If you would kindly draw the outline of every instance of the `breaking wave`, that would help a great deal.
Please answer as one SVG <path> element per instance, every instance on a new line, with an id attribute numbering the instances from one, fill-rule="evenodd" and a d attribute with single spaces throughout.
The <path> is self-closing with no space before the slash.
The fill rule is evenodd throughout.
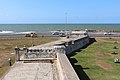
<path id="1" fill-rule="evenodd" d="M 13 34 L 15 32 L 13 31 L 0 31 L 0 34 Z"/>
<path id="2" fill-rule="evenodd" d="M 32 31 L 20 32 L 8 31 L 2 31 L 1 29 L 0 34 L 24 34 L 35 33 L 35 31 Z"/>

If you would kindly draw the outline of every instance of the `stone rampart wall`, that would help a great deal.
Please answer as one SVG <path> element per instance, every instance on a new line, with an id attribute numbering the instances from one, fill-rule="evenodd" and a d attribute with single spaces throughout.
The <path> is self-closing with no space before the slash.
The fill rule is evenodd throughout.
<path id="1" fill-rule="evenodd" d="M 78 76 L 73 68 L 66 55 L 67 54 L 69 54 L 83 47 L 89 43 L 89 37 L 86 37 L 82 38 L 73 42 L 68 42 L 67 45 L 68 46 L 64 45 L 64 47 L 60 47 L 58 50 L 59 53 L 57 53 L 57 68 L 59 80 L 80 80 Z"/>
<path id="2" fill-rule="evenodd" d="M 87 44 L 89 43 L 89 37 L 85 37 L 81 38 L 78 38 L 74 40 L 73 38 L 73 40 L 65 41 L 62 43 L 62 46 L 61 44 L 56 46 L 55 51 L 58 53 L 62 53 L 69 54 L 83 47 Z"/>
<path id="3" fill-rule="evenodd" d="M 80 39 L 79 39 L 75 41 L 71 42 L 71 44 L 68 44 L 65 49 L 66 52 L 64 53 L 69 54 L 85 46 L 85 45 L 89 43 L 89 37 L 85 37 Z"/>
<path id="4" fill-rule="evenodd" d="M 57 68 L 59 80 L 79 80 L 79 79 L 71 64 L 68 59 L 66 55 L 61 53 L 58 53 L 57 56 Z"/>

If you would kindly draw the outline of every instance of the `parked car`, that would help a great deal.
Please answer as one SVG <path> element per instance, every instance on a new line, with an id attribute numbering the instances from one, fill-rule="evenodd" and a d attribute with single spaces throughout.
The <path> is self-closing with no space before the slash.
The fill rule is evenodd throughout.
<path id="1" fill-rule="evenodd" d="M 61 37 L 65 37 L 65 35 L 66 37 L 65 32 L 61 31 L 51 31 L 52 33 L 52 35 L 57 35 Z"/>
<path id="2" fill-rule="evenodd" d="M 65 33 L 59 33 L 60 38 L 61 37 L 65 37 L 66 36 Z"/>
<path id="3" fill-rule="evenodd" d="M 30 37 L 34 38 L 38 37 L 36 33 L 28 33 L 30 34 L 25 34 L 25 37 Z"/>
<path id="4" fill-rule="evenodd" d="M 105 32 L 104 35 L 111 35 L 111 32 Z"/>

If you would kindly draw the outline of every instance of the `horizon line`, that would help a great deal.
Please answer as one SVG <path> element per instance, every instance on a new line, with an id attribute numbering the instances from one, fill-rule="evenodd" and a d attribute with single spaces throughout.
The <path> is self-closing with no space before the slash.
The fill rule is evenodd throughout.
<path id="1" fill-rule="evenodd" d="M 3 24 L 62 24 L 66 25 L 73 24 L 120 24 L 120 23 L 66 23 L 68 24 L 64 23 L 0 23 L 0 25 Z"/>

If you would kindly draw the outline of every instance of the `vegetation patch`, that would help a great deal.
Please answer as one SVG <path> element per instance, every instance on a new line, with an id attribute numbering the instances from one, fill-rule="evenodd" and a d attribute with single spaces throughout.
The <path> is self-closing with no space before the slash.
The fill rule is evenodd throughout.
<path id="1" fill-rule="evenodd" d="M 120 80 L 120 75 L 119 77 L 120 73 L 120 63 L 114 63 L 114 59 L 116 58 L 120 59 L 120 38 L 110 38 L 112 39 L 106 38 L 97 38 L 95 39 L 96 41 L 82 49 L 81 49 L 74 53 L 69 55 L 68 56 L 69 59 L 74 68 L 80 79 L 81 80 Z M 112 54 L 113 51 L 117 52 L 117 54 Z M 113 49 L 113 48 L 115 46 L 119 49 Z"/>

